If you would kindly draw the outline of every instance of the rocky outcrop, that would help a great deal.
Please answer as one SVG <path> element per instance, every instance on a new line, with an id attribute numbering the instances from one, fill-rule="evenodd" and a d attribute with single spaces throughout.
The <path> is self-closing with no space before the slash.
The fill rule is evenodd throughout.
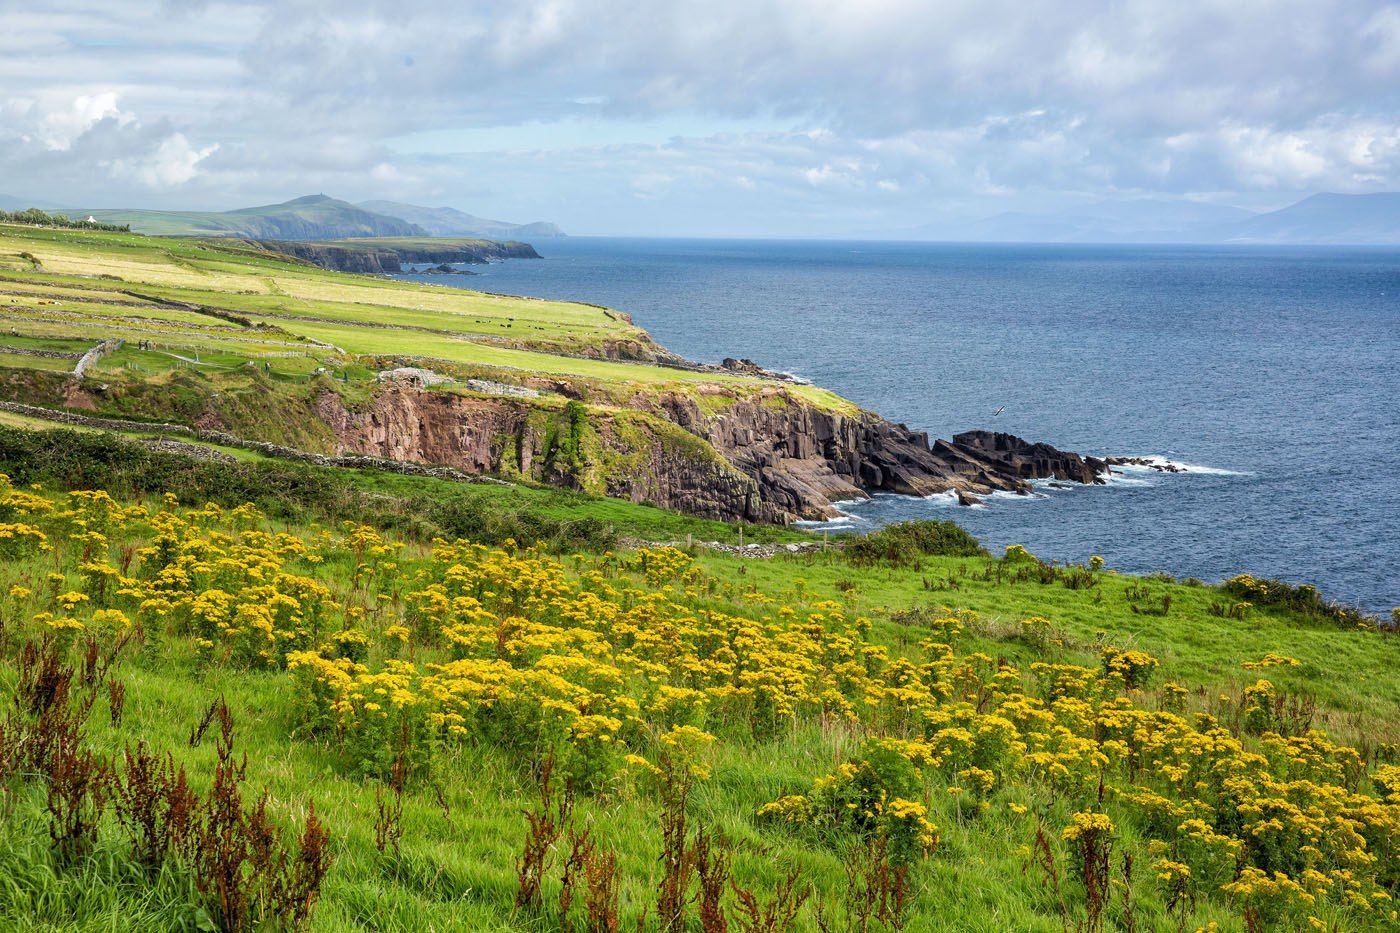
<path id="1" fill-rule="evenodd" d="M 325 455 L 267 442 L 238 437 L 216 429 L 177 424 L 88 416 L 66 411 L 0 400 L 0 410 L 68 425 L 114 431 L 183 436 L 211 443 L 248 450 L 271 457 L 298 461 L 324 467 L 374 470 L 472 483 L 511 484 L 495 478 L 442 466 L 362 455 Z M 182 442 L 147 437 L 140 441 L 153 449 L 222 462 L 228 455 Z M 205 451 L 197 455 L 192 450 Z"/>
<path id="2" fill-rule="evenodd" d="M 1109 461 L 1062 451 L 1048 444 L 1030 442 L 1008 433 L 979 430 L 954 435 L 953 445 L 961 451 L 999 465 L 1002 471 L 1022 480 L 1043 479 L 1057 479 L 1086 484 L 1101 484 L 1109 471 Z"/>
<path id="3" fill-rule="evenodd" d="M 252 240 L 256 246 L 301 260 L 327 270 L 381 275 L 403 273 L 405 263 L 427 263 L 440 266 L 453 263 L 479 265 L 511 258 L 541 258 L 531 244 L 514 241 L 490 241 L 452 242 L 436 245 L 426 243 L 410 245 L 375 243 L 275 240 Z"/>
<path id="4" fill-rule="evenodd" d="M 479 396 L 424 389 L 417 370 L 390 374 L 367 403 L 350 407 L 329 389 L 315 398 L 314 413 L 335 439 L 334 455 L 314 454 L 226 435 L 214 425 L 159 425 L 83 416 L 6 402 L 0 408 L 93 427 L 181 435 L 328 466 L 369 467 L 461 479 L 490 475 L 589 490 L 714 519 L 780 523 L 836 516 L 834 503 L 884 492 L 916 496 L 953 492 L 965 506 L 994 491 L 1027 493 L 1034 478 L 1094 484 L 1107 474 L 1108 463 L 1004 434 L 976 431 L 929 443 L 928 436 L 864 411 L 833 412 L 808 404 L 778 387 L 717 407 L 690 391 L 637 397 L 632 409 L 591 407 L 572 400 L 561 407 L 541 405 L 539 398 L 484 390 L 517 387 L 482 385 Z"/>
<path id="5" fill-rule="evenodd" d="M 676 393 L 665 396 L 660 403 L 665 417 L 705 440 L 758 485 L 761 510 L 783 521 L 834 517 L 834 503 L 884 492 L 920 497 L 954 490 L 963 504 L 976 504 L 978 496 L 997 491 L 1028 493 L 1032 479 L 1053 478 L 1082 483 L 1098 483 L 1107 472 L 1106 463 L 1004 434 L 970 432 L 930 444 L 927 435 L 867 412 L 844 414 L 822 410 L 779 390 L 706 414 L 694 396 Z"/>
<path id="6" fill-rule="evenodd" d="M 367 407 L 348 410 L 333 393 L 322 395 L 317 410 L 337 438 L 340 452 L 453 467 L 468 473 L 487 473 L 591 490 L 707 517 L 772 522 L 827 518 L 838 514 L 833 503 L 883 492 L 920 496 L 953 491 L 968 506 L 994 490 L 1028 494 L 1031 480 L 1050 478 L 1079 483 L 1099 483 L 1108 470 L 1105 462 L 1003 434 L 975 431 L 930 444 L 928 436 L 866 412 L 841 413 L 823 410 L 776 388 L 708 413 L 691 392 L 637 398 L 637 408 L 650 408 L 654 418 L 640 422 L 615 412 L 578 406 L 588 434 L 587 450 L 565 454 L 568 416 L 511 396 L 481 397 L 418 390 L 410 381 L 388 382 Z"/>
<path id="7" fill-rule="evenodd" d="M 1110 457 L 1105 461 L 1109 467 L 1118 466 L 1132 466 L 1141 467 L 1164 473 L 1182 473 L 1189 472 L 1186 468 L 1178 464 L 1158 458 L 1138 457 Z"/>

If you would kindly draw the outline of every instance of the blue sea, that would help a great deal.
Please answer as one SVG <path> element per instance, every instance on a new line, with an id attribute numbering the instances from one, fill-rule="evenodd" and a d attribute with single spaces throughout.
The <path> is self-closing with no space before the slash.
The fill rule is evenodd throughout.
<path id="1" fill-rule="evenodd" d="M 931 244 L 870 242 L 571 238 L 535 244 L 545 259 L 494 264 L 477 276 L 422 279 L 488 291 L 593 302 L 629 312 L 664 345 L 692 359 L 712 362 L 731 355 L 806 377 L 888 417 L 942 438 L 973 427 L 1002 430 L 1083 453 L 1158 457 L 1186 467 L 1187 473 L 1124 472 L 1105 487 L 1040 490 L 1034 497 L 996 496 L 977 509 L 957 506 L 947 498 L 880 497 L 843 506 L 850 516 L 831 527 L 861 529 L 909 518 L 954 518 L 994 549 L 1018 542 L 1046 559 L 1078 562 L 1096 553 L 1124 572 L 1162 571 L 1214 581 L 1241 571 L 1321 585 L 1325 596 L 1386 615 L 1400 603 L 1400 249 L 1342 248 Z"/>

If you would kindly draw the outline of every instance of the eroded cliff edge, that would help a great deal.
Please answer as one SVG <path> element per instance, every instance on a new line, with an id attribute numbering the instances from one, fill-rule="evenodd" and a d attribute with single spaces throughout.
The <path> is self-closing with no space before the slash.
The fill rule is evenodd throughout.
<path id="1" fill-rule="evenodd" d="M 1029 480 L 1051 478 L 1080 483 L 1102 482 L 1107 463 L 1005 434 L 970 432 L 930 443 L 928 436 L 865 411 L 829 412 L 777 386 L 715 406 L 693 392 L 670 392 L 633 399 L 628 407 L 590 405 L 574 400 L 552 407 L 502 393 L 429 391 L 395 380 L 365 404 L 349 408 L 331 391 L 319 395 L 316 413 L 334 434 L 337 451 L 451 466 L 460 469 L 588 490 L 712 518 L 779 523 L 836 516 L 833 503 L 885 492 L 917 496 L 953 491 L 965 502 L 994 491 L 1029 492 Z"/>

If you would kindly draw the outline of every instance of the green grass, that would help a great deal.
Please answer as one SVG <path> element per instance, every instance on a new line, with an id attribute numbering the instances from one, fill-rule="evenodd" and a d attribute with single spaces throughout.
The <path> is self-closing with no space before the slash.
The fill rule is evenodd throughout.
<path id="1" fill-rule="evenodd" d="M 151 435 L 72 428 L 25 416 L 0 411 L 0 424 L 17 430 L 0 430 L 0 473 L 8 473 L 18 485 L 36 482 L 67 487 L 102 488 L 137 496 L 170 489 L 192 504 L 214 501 L 232 507 L 249 500 L 275 515 L 297 515 L 333 524 L 349 519 L 375 522 L 427 540 L 436 535 L 452 536 L 456 520 L 477 518 L 499 529 L 499 538 L 526 535 L 531 530 L 588 522 L 611 529 L 611 537 L 682 543 L 686 541 L 736 543 L 741 533 L 740 525 L 694 517 L 648 505 L 569 490 L 523 484 L 506 486 L 468 483 L 382 471 L 323 468 L 272 458 L 255 452 L 177 437 L 183 443 L 196 443 L 226 452 L 244 462 L 236 468 L 196 463 L 183 457 L 144 450 L 128 441 Z M 777 526 L 745 524 L 741 530 L 746 543 L 787 543 L 813 540 L 806 532 Z"/>
<path id="2" fill-rule="evenodd" d="M 211 699 L 222 695 L 235 710 L 239 747 L 248 752 L 250 786 L 268 788 L 273 816 L 288 828 L 297 825 L 313 801 L 333 836 L 336 860 L 314 919 L 314 930 L 543 930 L 551 926 L 513 911 L 514 868 L 533 791 L 519 765 L 488 744 L 468 743 L 443 758 L 432 782 L 412 785 L 406 799 L 403 847 L 398 858 L 377 853 L 373 840 L 377 782 L 360 776 L 328 742 L 305 735 L 285 675 L 213 668 L 198 662 L 189 638 L 153 635 L 112 671 L 127 687 L 126 715 L 119 727 L 108 722 L 102 700 L 89 728 L 91 746 L 109 756 L 139 739 L 176 755 L 197 789 L 206 787 L 213 752 L 185 741 Z M 1284 611 L 1259 609 L 1242 622 L 1210 616 L 1208 607 L 1226 597 L 1216 588 L 1104 573 L 1086 590 L 995 576 L 1000 563 L 989 557 L 916 557 L 911 565 L 855 564 L 836 552 L 754 561 L 701 551 L 702 568 L 722 587 L 712 606 L 744 615 L 738 594 L 756 590 L 782 603 L 811 604 L 828 599 L 875 620 L 873 642 L 901 649 L 931 634 L 909 611 L 944 606 L 978 613 L 959 648 L 1024 664 L 1040 659 L 1097 666 L 1099 643 L 1144 649 L 1162 658 L 1162 676 L 1190 686 L 1194 702 L 1255 679 L 1239 665 L 1274 652 L 1298 658 L 1302 666 L 1267 672 L 1279 686 L 1317 694 L 1321 721 L 1336 738 L 1379 743 L 1400 741 L 1400 638 L 1379 633 L 1337 630 Z M 810 834 L 782 831 L 754 820 L 757 807 L 830 771 L 853 753 L 861 737 L 841 724 L 805 723 L 773 740 L 725 738 L 693 803 L 692 817 L 721 833 L 733 850 L 736 881 L 767 892 L 792 867 L 815 884 L 814 899 L 832 906 L 845 894 L 845 861 L 839 849 Z M 0 818 L 8 842 L 0 856 L 0 925 L 17 928 L 43 922 L 55 929 L 172 929 L 198 926 L 189 879 L 175 871 L 147 880 L 126 861 L 110 824 L 98 859 L 64 868 L 47 849 L 42 794 L 24 785 L 13 789 Z M 1026 823 L 999 807 L 979 819 L 960 819 L 952 803 L 939 797 L 930 815 L 944 831 L 938 851 L 918 867 L 908 929 L 1062 931 L 1053 897 L 1028 867 Z M 705 537 L 724 528 L 625 503 L 553 491 L 472 487 L 391 474 L 304 471 L 337 488 L 349 484 L 374 498 L 426 502 L 459 495 L 505 510 L 526 508 L 557 517 L 604 516 L 626 534 L 646 538 L 684 529 Z M 624 914 L 634 917 L 653 901 L 659 851 L 655 801 L 643 792 L 580 800 L 580 820 L 618 852 Z M 1150 873 L 1145 840 L 1126 825 L 1119 846 L 1138 855 L 1138 929 L 1176 929 Z M 263 527 L 311 535 L 317 522 L 335 523 L 333 513 L 310 510 L 284 482 L 266 484 L 289 505 Z M 1243 930 L 1238 910 L 1222 898 L 1208 896 L 1188 911 L 1188 930 L 1214 922 L 1224 931 Z M 1040 806 L 1053 827 L 1068 819 L 1069 803 L 1029 786 L 1007 788 L 1005 800 Z M 1037 649 L 1019 638 L 1015 622 L 1032 614 L 1051 618 L 1062 645 Z M 18 580 L 34 586 L 57 561 L 43 557 L 0 566 L 0 589 Z M 0 466 L 24 480 L 62 468 L 31 450 L 9 453 Z M 97 436 L 106 470 L 118 487 L 138 480 L 136 460 L 124 466 L 122 446 Z M 349 601 L 353 559 L 305 569 Z M 399 558 L 407 574 L 425 556 L 427 544 L 419 539 Z M 1172 596 L 1166 616 L 1141 615 L 1132 606 L 1154 606 L 1163 594 Z M 136 494 L 154 508 L 157 479 Z"/>
<path id="3" fill-rule="evenodd" d="M 127 305 L 132 299 L 115 294 L 121 289 L 135 289 L 147 295 L 208 305 L 236 312 L 289 313 L 318 316 L 343 316 L 369 323 L 399 324 L 399 313 L 420 311 L 445 316 L 437 326 L 450 330 L 458 319 L 488 318 L 500 323 L 529 322 L 550 328 L 544 337 L 578 335 L 581 345 L 597 338 L 643 338 L 643 331 L 600 308 L 566 302 L 517 299 L 420 284 L 332 273 L 243 246 L 196 241 L 155 240 L 133 235 L 41 230 L 0 224 L 0 256 L 27 253 L 40 259 L 44 273 L 14 270 L 5 274 L 17 280 L 16 289 L 33 292 L 36 282 L 65 287 L 69 298 L 97 292 Z M 534 335 L 520 334 L 522 342 Z"/>
<path id="4" fill-rule="evenodd" d="M 856 569 L 843 557 L 833 554 L 748 563 L 739 568 L 746 581 L 766 590 L 791 590 L 794 579 L 802 579 L 805 590 L 849 604 L 853 611 L 872 614 L 890 639 L 912 639 L 892 617 L 900 610 L 921 607 L 967 608 L 979 614 L 983 627 L 970 633 L 972 647 L 1025 664 L 1043 654 L 1017 638 L 1017 622 L 1031 616 L 1048 617 L 1068 642 L 1062 656 L 1076 663 L 1097 663 L 1096 644 L 1143 649 L 1161 658 L 1163 677 L 1218 690 L 1236 688 L 1259 677 L 1239 666 L 1271 653 L 1295 657 L 1302 667 L 1272 669 L 1266 674 L 1284 687 L 1315 693 L 1323 710 L 1322 722 L 1333 735 L 1352 742 L 1400 743 L 1400 639 L 1388 633 L 1344 631 L 1326 623 L 1302 623 L 1294 612 L 1256 607 L 1245 620 L 1220 619 L 1210 614 L 1210 606 L 1230 599 L 1217 587 L 1106 573 L 1092 590 L 1072 590 L 1060 583 L 999 583 L 978 578 L 981 572 L 998 565 L 994 558 L 920 557 L 913 569 L 881 564 Z M 736 570 L 729 558 L 706 554 L 704 565 L 728 576 Z M 1137 613 L 1131 607 L 1156 608 L 1164 594 L 1172 598 L 1166 616 Z M 1151 595 L 1137 600 L 1129 599 L 1128 589 L 1145 588 Z"/>
<path id="5" fill-rule="evenodd" d="M 77 360 L 71 360 L 37 357 L 21 354 L 7 353 L 0 349 L 0 368 L 25 369 L 33 369 L 56 372 L 71 372 L 76 364 Z"/>
<path id="6" fill-rule="evenodd" d="M 511 297 L 405 282 L 331 273 L 246 247 L 198 241 L 154 240 L 136 235 L 47 230 L 0 224 L 0 256 L 36 256 L 44 271 L 0 270 L 0 294 L 13 294 L 40 315 L 38 300 L 88 299 L 85 304 L 67 303 L 57 306 L 89 315 L 83 327 L 129 335 L 131 330 L 101 323 L 101 315 L 140 316 L 204 328 L 229 326 L 227 322 L 178 310 L 156 307 L 121 293 L 127 289 L 148 297 L 208 306 L 252 318 L 288 332 L 326 341 L 350 353 L 425 357 L 625 384 L 676 385 L 714 384 L 753 391 L 772 383 L 740 376 L 691 372 L 601 359 L 576 359 L 614 341 L 650 342 L 647 334 L 620 315 L 592 305 Z M 796 397 L 833 410 L 854 413 L 856 408 L 834 394 L 813 386 L 787 386 Z"/>

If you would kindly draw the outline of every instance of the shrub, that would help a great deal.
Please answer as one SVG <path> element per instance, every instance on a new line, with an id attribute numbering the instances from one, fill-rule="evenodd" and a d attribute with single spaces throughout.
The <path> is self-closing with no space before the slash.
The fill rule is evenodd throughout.
<path id="1" fill-rule="evenodd" d="M 1133 689 L 1145 687 L 1160 664 L 1157 658 L 1146 652 L 1135 650 L 1125 650 L 1109 646 L 1101 649 L 1101 662 L 1105 674 L 1122 676 L 1125 688 Z"/>
<path id="2" fill-rule="evenodd" d="M 916 565 L 920 556 L 948 556 L 965 557 L 986 556 L 987 552 L 975 538 L 953 521 L 909 521 L 891 525 L 853 540 L 846 551 L 849 560 L 857 564 L 884 562 L 897 566 Z"/>
<path id="3" fill-rule="evenodd" d="M 1324 600 L 1317 588 L 1310 584 L 1291 585 L 1278 579 L 1257 578 L 1247 574 L 1239 574 L 1222 584 L 1222 590 L 1248 605 L 1284 607 L 1344 628 L 1380 628 L 1377 619 L 1355 608 Z M 1391 628 L 1382 631 L 1396 631 Z"/>

